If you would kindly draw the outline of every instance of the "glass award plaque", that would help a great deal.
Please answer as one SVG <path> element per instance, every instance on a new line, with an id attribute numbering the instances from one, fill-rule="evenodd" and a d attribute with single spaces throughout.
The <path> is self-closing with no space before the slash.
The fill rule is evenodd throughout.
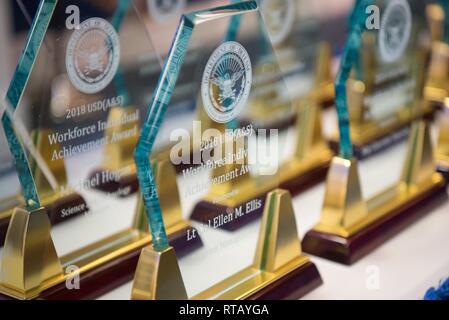
<path id="1" fill-rule="evenodd" d="M 312 5 L 313 1 L 307 0 L 258 0 L 264 20 L 263 19 L 276 53 L 291 97 L 300 104 L 303 97 L 313 97 L 319 107 L 332 105 L 334 96 L 333 87 L 333 77 L 331 69 L 332 55 L 331 45 L 324 33 L 322 25 L 325 23 L 325 19 L 316 7 Z M 289 113 L 285 98 L 289 94 L 271 86 L 269 79 L 267 79 L 266 72 L 256 72 L 254 81 L 261 83 L 258 101 L 252 107 L 248 116 L 251 122 L 261 128 L 285 128 L 294 123 L 297 117 L 295 110 Z M 265 114 L 270 114 L 269 118 Z"/>
<path id="2" fill-rule="evenodd" d="M 414 102 L 422 100 L 427 68 L 428 42 L 430 37 L 425 14 L 425 3 L 422 2 L 407 6 L 402 4 L 390 5 L 388 1 L 380 2 L 374 1 L 374 7 L 366 8 L 370 14 L 366 22 L 370 32 L 363 32 L 360 47 L 357 53 L 357 60 L 349 79 L 347 91 L 349 111 L 351 119 L 351 134 L 355 155 L 360 158 L 367 157 L 406 138 L 409 132 L 409 125 L 415 119 L 432 113 L 432 109 L 426 104 Z M 331 143 L 335 150 L 338 149 L 338 132 L 334 133 Z M 392 91 L 399 99 L 390 99 Z M 394 50 L 396 44 L 399 50 Z M 419 33 L 414 32 L 418 29 Z"/>
<path id="3" fill-rule="evenodd" d="M 2 295 L 20 299 L 40 298 L 45 299 L 92 298 L 131 280 L 141 249 L 152 242 L 140 194 L 135 192 L 138 186 L 133 155 L 148 101 L 148 92 L 153 92 L 157 82 L 159 61 L 149 37 L 147 29 L 137 10 L 142 2 L 125 0 L 95 2 L 42 0 L 39 6 L 4 102 L 9 111 L 3 114 L 2 123 L 15 164 L 22 191 L 23 205 L 15 208 L 10 221 L 2 253 L 0 273 L 0 291 Z M 170 205 L 164 212 L 165 225 L 170 242 L 180 254 L 202 245 L 199 237 L 187 244 L 186 235 L 191 226 Z M 160 165 L 160 175 L 156 177 L 156 184 L 171 191 L 175 174 L 171 168 Z M 64 223 L 54 224 L 55 219 L 64 220 Z M 46 259 L 34 259 L 38 255 Z"/>
<path id="4" fill-rule="evenodd" d="M 413 57 L 420 52 L 418 39 L 425 33 L 427 28 L 420 13 L 422 2 L 413 0 L 396 0 L 382 1 L 358 1 L 354 14 L 353 25 L 347 42 L 335 83 L 336 100 L 339 128 L 339 156 L 333 159 L 326 183 L 326 188 L 320 221 L 306 235 L 303 242 L 304 251 L 345 264 L 352 264 L 382 243 L 447 199 L 444 179 L 435 169 L 433 148 L 429 132 L 429 121 L 422 117 L 414 118 L 407 141 L 396 145 L 381 152 L 370 158 L 359 161 L 353 152 L 354 144 L 353 125 L 354 115 L 351 108 L 358 107 L 357 101 L 351 100 L 352 76 L 359 71 L 368 72 L 364 69 L 358 70 L 358 57 L 364 54 L 363 48 L 368 38 L 377 43 L 376 58 L 372 63 L 384 70 L 375 77 L 384 80 L 390 79 L 394 83 L 400 78 L 401 82 L 390 89 L 387 85 L 388 99 L 383 100 L 385 105 L 397 112 L 395 108 L 397 102 L 406 103 L 415 112 L 422 115 L 418 109 L 425 102 L 416 95 L 419 85 L 422 81 L 420 77 L 422 65 Z M 380 29 L 368 29 L 369 13 L 368 7 L 380 9 Z M 366 88 L 359 83 L 360 89 Z"/>
<path id="5" fill-rule="evenodd" d="M 206 10 L 197 11 L 183 15 L 180 22 L 146 117 L 135 152 L 138 175 L 153 240 L 152 246 L 142 250 L 134 278 L 132 299 L 238 299 L 297 298 L 321 283 L 317 269 L 302 252 L 289 192 L 279 188 L 279 166 L 276 161 L 278 152 L 284 143 L 275 130 L 256 129 L 252 123 L 243 124 L 240 120 L 253 102 L 258 85 L 253 82 L 255 70 L 263 70 L 263 64 L 267 65 L 277 86 L 285 87 L 279 65 L 276 60 L 256 2 L 248 1 Z M 202 223 L 194 223 L 198 233 L 189 233 L 189 240 L 201 235 L 205 246 L 180 260 L 167 240 L 163 214 L 165 201 L 178 202 L 184 216 L 195 215 Z M 180 80 L 188 73 L 193 86 L 189 93 L 196 101 L 207 117 L 187 121 L 166 116 L 172 106 L 174 93 L 184 85 Z M 158 173 L 160 164 L 176 165 L 183 162 L 187 164 L 192 160 L 196 162 L 194 166 L 185 166 L 176 178 L 178 193 L 167 197 L 154 185 L 154 178 Z M 263 221 L 256 221 L 235 232 L 227 232 L 225 226 L 251 220 L 261 215 Z M 158 145 L 172 145 L 168 159 L 156 151 Z M 191 143 L 201 146 L 201 151 L 191 155 Z M 195 63 L 187 62 L 193 49 L 198 55 Z M 232 259 L 236 264 L 228 264 Z"/>

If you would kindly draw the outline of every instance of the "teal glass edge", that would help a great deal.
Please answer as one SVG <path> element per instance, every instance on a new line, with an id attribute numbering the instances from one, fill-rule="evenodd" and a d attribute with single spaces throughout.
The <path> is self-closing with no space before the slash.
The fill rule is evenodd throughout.
<path id="1" fill-rule="evenodd" d="M 52 16 L 58 0 L 42 0 L 39 5 L 28 36 L 25 47 L 20 57 L 15 71 L 6 95 L 7 104 L 15 110 L 22 96 L 33 66 L 47 30 Z M 18 175 L 27 210 L 32 211 L 38 209 L 41 205 L 36 186 L 24 148 L 17 135 L 14 128 L 13 121 L 5 111 L 2 117 L 2 122 L 6 137 Z"/>
<path id="2" fill-rule="evenodd" d="M 351 159 L 353 155 L 353 147 L 350 135 L 350 125 L 348 103 L 346 89 L 347 82 L 349 78 L 352 68 L 357 65 L 362 34 L 365 28 L 365 23 L 367 16 L 367 7 L 373 4 L 374 0 L 357 0 L 354 9 L 351 14 L 350 21 L 349 35 L 342 55 L 338 72 L 334 83 L 336 100 L 336 106 L 338 118 L 338 125 L 340 137 L 339 144 L 339 152 L 341 157 L 345 159 Z"/>
<path id="3" fill-rule="evenodd" d="M 163 251 L 169 247 L 167 235 L 163 220 L 161 208 L 154 179 L 154 173 L 151 167 L 150 158 L 153 146 L 177 81 L 181 67 L 183 63 L 188 45 L 195 25 L 203 19 L 214 19 L 214 14 L 226 11 L 230 15 L 234 14 L 235 16 L 251 11 L 257 10 L 259 5 L 254 1 L 247 1 L 209 9 L 191 12 L 182 16 L 171 47 L 160 76 L 150 104 L 142 127 L 140 136 L 135 149 L 134 156 L 140 188 L 142 194 L 151 233 L 154 251 Z M 224 40 L 237 32 L 235 26 L 231 26 Z"/>

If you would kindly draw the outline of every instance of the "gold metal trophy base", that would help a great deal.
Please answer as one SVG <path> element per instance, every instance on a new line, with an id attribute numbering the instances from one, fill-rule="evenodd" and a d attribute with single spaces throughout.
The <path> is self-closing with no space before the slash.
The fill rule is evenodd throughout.
<path id="1" fill-rule="evenodd" d="M 132 300 L 187 300 L 188 296 L 183 282 L 176 255 L 175 250 L 171 247 L 161 252 L 154 251 L 151 247 L 147 247 L 142 250 L 140 255 L 134 278 L 131 296 Z"/>
<path id="2" fill-rule="evenodd" d="M 281 188 L 288 190 L 295 195 L 307 188 L 325 179 L 326 174 L 334 154 L 327 144 L 322 134 L 321 121 L 321 111 L 316 104 L 306 102 L 304 107 L 299 110 L 296 130 L 297 142 L 294 156 L 280 166 L 279 171 L 279 184 Z"/>
<path id="3" fill-rule="evenodd" d="M 302 254 L 300 241 L 297 232 L 296 222 L 289 192 L 278 189 L 268 194 L 262 222 L 260 227 L 258 244 L 253 265 L 246 268 L 206 290 L 190 298 L 194 300 L 211 300 L 264 299 L 297 299 L 320 285 L 322 281 L 317 269 L 314 264 L 310 262 L 309 258 Z M 169 258 L 170 262 L 164 265 L 165 270 L 173 270 L 172 277 L 177 283 L 170 282 L 171 290 L 166 285 L 163 278 L 170 278 L 167 274 L 158 277 L 159 273 L 152 270 L 164 270 L 161 265 L 155 267 L 155 263 L 163 260 L 158 258 L 159 253 L 152 253 L 150 259 L 146 257 L 147 253 L 143 251 L 133 286 L 132 298 L 156 298 L 160 292 L 167 292 L 171 295 L 159 295 L 164 299 L 185 298 L 184 291 L 175 290 L 184 287 L 177 262 Z M 164 253 L 169 255 L 172 249 Z"/>
<path id="4" fill-rule="evenodd" d="M 424 91 L 424 99 L 433 107 L 439 109 L 443 108 L 445 104 L 445 100 L 449 97 L 449 45 L 440 41 L 437 41 L 432 44 L 432 50 L 428 79 Z"/>
<path id="5" fill-rule="evenodd" d="M 366 201 L 362 197 L 356 159 L 348 160 L 337 157 L 333 160 L 327 180 L 325 199 L 320 222 L 310 231 L 306 235 L 303 241 L 303 247 L 305 252 L 346 264 L 352 264 L 402 229 L 429 211 L 434 206 L 439 204 L 447 199 L 445 182 L 442 176 L 435 172 L 432 149 L 427 126 L 424 121 L 419 121 L 413 125 L 405 164 L 401 181 L 395 185 Z"/>

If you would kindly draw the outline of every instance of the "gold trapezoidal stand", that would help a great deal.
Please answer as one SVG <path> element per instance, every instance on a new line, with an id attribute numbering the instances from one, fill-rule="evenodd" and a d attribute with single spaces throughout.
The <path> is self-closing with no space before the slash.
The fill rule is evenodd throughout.
<path id="1" fill-rule="evenodd" d="M 333 154 L 322 134 L 321 120 L 321 110 L 316 104 L 312 104 L 313 99 L 304 99 L 304 104 L 299 109 L 295 130 L 296 136 L 296 140 L 295 151 L 292 157 L 280 166 L 279 171 L 279 187 L 289 190 L 292 194 L 296 194 L 302 191 L 306 188 L 324 179 L 333 156 Z"/>
<path id="2" fill-rule="evenodd" d="M 302 252 L 290 195 L 288 191 L 277 189 L 267 195 L 266 205 L 259 233 L 258 243 L 253 264 L 219 283 L 191 298 L 195 300 L 213 300 L 298 299 L 321 284 L 322 280 L 315 265 Z M 132 295 L 132 299 L 155 299 L 158 295 L 164 299 L 186 298 L 185 290 L 182 281 L 177 260 L 173 258 L 173 252 L 171 248 L 161 253 L 154 252 L 149 248 L 142 252 L 134 281 Z M 172 270 L 174 274 L 168 275 L 162 270 Z M 176 279 L 177 283 L 173 283 L 172 279 Z M 171 294 L 169 296 L 160 292 Z M 165 260 L 161 257 L 168 256 Z"/>
<path id="3" fill-rule="evenodd" d="M 321 218 L 318 224 L 305 235 L 303 242 L 303 247 L 305 252 L 346 264 L 352 264 L 421 216 L 430 211 L 430 207 L 439 204 L 442 199 L 446 200 L 445 185 L 443 177 L 435 171 L 432 148 L 428 126 L 425 121 L 421 120 L 413 123 L 401 179 L 398 183 L 368 200 L 364 199 L 361 191 L 358 170 L 358 164 L 356 159 L 349 160 L 338 157 L 334 158 L 330 168 L 326 184 L 326 190 Z"/>
<path id="4" fill-rule="evenodd" d="M 5 294 L 18 299 L 28 299 L 35 298 L 42 292 L 43 288 L 48 288 L 64 279 L 62 267 L 58 257 L 50 234 L 51 226 L 48 216 L 44 208 L 39 209 L 31 212 L 20 208 L 16 208 L 13 213 L 7 233 L 1 264 L 0 273 L 0 291 Z"/>
<path id="5" fill-rule="evenodd" d="M 449 46 L 443 42 L 444 32 L 444 24 L 445 14 L 443 8 L 438 4 L 427 4 L 426 11 L 430 28 L 432 41 L 431 50 L 431 57 L 430 61 L 427 81 L 424 93 L 425 100 L 431 105 L 438 107 L 438 108 L 444 106 L 444 101 L 449 95 Z"/>
<path id="6" fill-rule="evenodd" d="M 449 45 L 441 41 L 437 41 L 432 44 L 432 49 L 427 81 L 424 92 L 424 99 L 430 104 L 439 108 L 444 107 L 445 100 L 449 95 Z"/>
<path id="7" fill-rule="evenodd" d="M 320 108 L 333 105 L 335 100 L 334 79 L 332 68 L 332 49 L 330 44 L 326 42 L 323 42 L 319 45 L 317 62 L 315 68 L 315 86 L 313 94 Z"/>

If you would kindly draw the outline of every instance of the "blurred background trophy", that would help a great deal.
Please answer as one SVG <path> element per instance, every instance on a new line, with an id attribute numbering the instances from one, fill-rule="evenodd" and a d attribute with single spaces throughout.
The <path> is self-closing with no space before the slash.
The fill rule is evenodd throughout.
<path id="1" fill-rule="evenodd" d="M 326 183 L 326 188 L 320 221 L 305 236 L 303 246 L 305 251 L 322 257 L 346 264 L 352 264 L 402 229 L 447 199 L 445 182 L 441 174 L 436 172 L 432 142 L 430 137 L 429 122 L 419 110 L 425 102 L 416 95 L 422 83 L 423 65 L 420 53 L 420 42 L 428 33 L 426 21 L 422 14 L 422 2 L 413 0 L 397 0 L 389 1 L 380 0 L 376 1 L 358 1 L 353 12 L 352 26 L 335 83 L 337 112 L 339 125 L 339 156 L 333 159 Z M 365 100 L 351 100 L 351 88 L 355 87 L 351 76 L 359 71 L 365 74 L 367 69 L 358 69 L 359 57 L 363 57 L 367 38 L 373 46 L 372 50 L 375 79 L 389 80 L 390 84 L 387 89 L 392 100 L 408 106 L 410 114 L 414 115 L 407 144 L 400 144 L 364 161 L 360 161 L 353 153 L 353 141 L 357 141 L 354 134 L 352 107 L 360 107 L 359 102 Z M 370 29 L 367 22 L 371 18 L 369 7 L 380 14 L 380 29 Z M 393 123 L 397 120 L 398 110 L 395 105 L 385 104 L 395 112 L 386 109 L 384 114 L 392 118 Z M 375 175 L 381 174 L 383 180 L 373 184 Z M 365 88 L 359 83 L 361 89 Z"/>
<path id="2" fill-rule="evenodd" d="M 429 105 L 422 103 L 423 97 L 423 90 L 425 83 L 430 40 L 428 35 L 414 34 L 415 28 L 421 28 L 420 24 L 428 25 L 425 16 L 420 14 L 426 9 L 425 2 L 414 5 L 413 11 L 406 9 L 399 13 L 391 12 L 398 16 L 398 20 L 382 20 L 378 9 L 371 7 L 367 9 L 371 15 L 366 22 L 370 32 L 364 32 L 361 39 L 360 49 L 355 62 L 348 81 L 347 94 L 349 113 L 351 120 L 351 134 L 355 155 L 360 158 L 365 158 L 394 144 L 406 138 L 409 132 L 409 126 L 414 120 L 432 114 L 433 110 Z M 414 51 L 407 55 L 400 55 L 391 47 L 397 44 L 409 50 L 412 46 Z M 337 149 L 339 133 L 335 133 L 331 141 L 332 146 Z M 410 41 L 399 42 L 405 35 Z M 380 29 L 385 29 L 385 33 L 375 32 Z M 390 8 L 384 15 L 390 16 Z M 425 33 L 429 33 L 426 27 Z"/>

